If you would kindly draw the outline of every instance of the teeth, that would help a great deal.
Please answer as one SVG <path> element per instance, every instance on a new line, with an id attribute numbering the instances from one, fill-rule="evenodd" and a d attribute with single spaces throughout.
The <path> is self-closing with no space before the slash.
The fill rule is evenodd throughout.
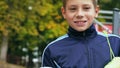
<path id="1" fill-rule="evenodd" d="M 85 23 L 87 21 L 75 21 L 75 23 Z"/>
<path id="2" fill-rule="evenodd" d="M 77 24 L 75 25 L 80 27 L 81 25 L 81 27 L 84 26 L 85 26 L 86 21 L 76 21 L 73 23 Z"/>

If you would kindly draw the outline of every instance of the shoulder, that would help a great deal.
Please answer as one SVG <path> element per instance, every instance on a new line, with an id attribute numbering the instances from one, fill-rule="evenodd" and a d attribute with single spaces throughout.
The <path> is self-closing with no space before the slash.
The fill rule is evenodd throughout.
<path id="1" fill-rule="evenodd" d="M 61 41 L 65 41 L 63 40 L 69 36 L 66 34 L 64 35 L 59 37 L 55 40 L 48 44 L 45 48 L 43 52 L 43 57 L 45 53 L 46 54 L 47 54 L 51 52 L 52 50 L 52 52 L 57 50 L 54 49 L 60 44 L 61 44 Z"/>
<path id="2" fill-rule="evenodd" d="M 64 35 L 59 37 L 55 40 L 49 43 L 46 47 L 47 48 L 55 44 L 56 43 L 60 43 L 60 41 L 65 40 L 63 39 L 68 38 L 68 34 L 66 34 Z"/>
<path id="3" fill-rule="evenodd" d="M 120 41 L 120 36 L 113 34 L 107 34 L 107 35 L 107 36 L 106 35 L 106 34 L 105 34 L 101 32 L 98 32 L 98 36 L 99 35 L 103 37 L 106 37 L 109 36 L 107 37 L 112 38 L 119 39 Z"/>
<path id="4" fill-rule="evenodd" d="M 57 42 L 59 42 L 59 41 L 64 39 L 68 37 L 68 35 L 66 34 L 64 35 L 59 37 L 55 40 L 48 44 L 48 46 Z"/>

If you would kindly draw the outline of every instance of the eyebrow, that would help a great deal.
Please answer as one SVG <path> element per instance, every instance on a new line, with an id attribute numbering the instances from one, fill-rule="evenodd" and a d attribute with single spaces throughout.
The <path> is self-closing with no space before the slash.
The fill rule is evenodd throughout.
<path id="1" fill-rule="evenodd" d="M 89 4 L 83 4 L 83 6 L 92 6 Z"/>
<path id="2" fill-rule="evenodd" d="M 70 5 L 67 7 L 77 7 L 77 5 Z"/>
<path id="3" fill-rule="evenodd" d="M 89 4 L 84 4 L 81 6 L 92 6 Z M 72 4 L 74 5 L 69 5 L 71 8 L 71 6 L 75 6 L 75 7 L 79 5 L 76 5 Z"/>

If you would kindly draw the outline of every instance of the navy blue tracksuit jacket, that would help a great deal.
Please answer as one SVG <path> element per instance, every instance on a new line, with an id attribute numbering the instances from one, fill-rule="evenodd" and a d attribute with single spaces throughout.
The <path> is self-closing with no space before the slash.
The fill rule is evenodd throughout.
<path id="1" fill-rule="evenodd" d="M 105 65 L 109 62 L 110 62 L 110 50 L 107 42 L 106 37 L 104 34 L 100 33 L 99 33 L 96 31 L 94 26 L 92 25 L 90 28 L 83 32 L 79 32 L 75 30 L 70 27 L 69 26 L 68 33 L 65 35 L 60 37 L 54 41 L 49 44 L 48 45 L 45 49 L 43 53 L 42 60 L 42 66 L 49 66 L 55 68 L 104 68 Z M 117 36 L 111 34 L 107 35 L 109 36 L 110 43 L 112 48 L 115 55 L 115 56 L 119 56 L 120 58 L 120 38 Z"/>

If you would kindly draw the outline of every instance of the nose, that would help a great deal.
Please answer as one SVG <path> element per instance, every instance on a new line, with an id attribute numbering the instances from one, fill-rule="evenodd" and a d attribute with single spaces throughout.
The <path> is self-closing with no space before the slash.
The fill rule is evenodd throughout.
<path id="1" fill-rule="evenodd" d="M 83 18 L 84 14 L 84 13 L 81 9 L 77 11 L 76 14 L 76 18 Z"/>

